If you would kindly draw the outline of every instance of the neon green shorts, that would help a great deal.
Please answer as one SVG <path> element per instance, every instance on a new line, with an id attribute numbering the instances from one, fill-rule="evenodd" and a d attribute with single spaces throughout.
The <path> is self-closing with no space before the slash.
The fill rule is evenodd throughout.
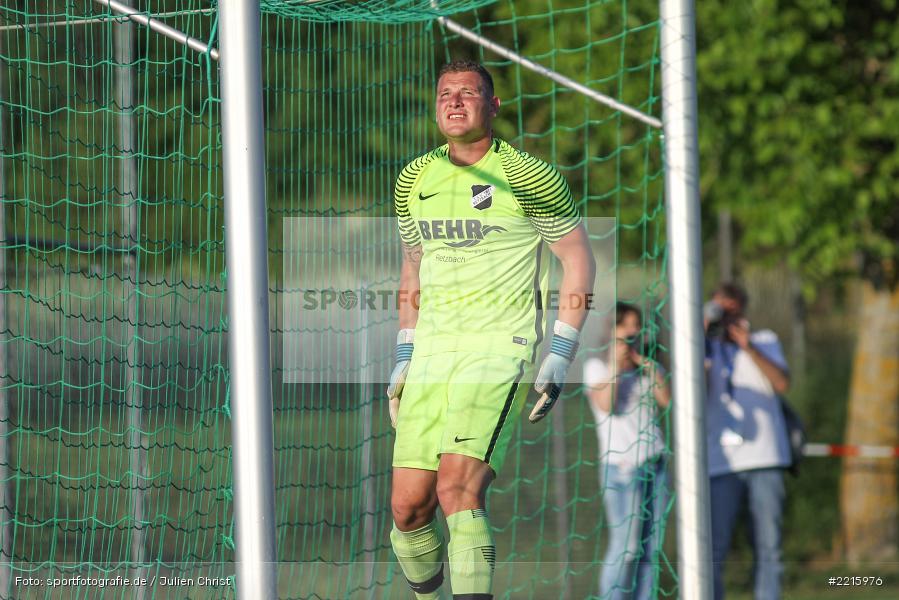
<path id="1" fill-rule="evenodd" d="M 470 456 L 488 463 L 496 474 L 501 468 L 522 408 L 533 381 L 533 365 L 525 360 L 506 356 L 464 352 L 448 352 L 424 356 L 414 354 L 402 394 L 397 423 L 393 460 L 393 466 L 437 470 L 441 453 L 449 453 Z"/>

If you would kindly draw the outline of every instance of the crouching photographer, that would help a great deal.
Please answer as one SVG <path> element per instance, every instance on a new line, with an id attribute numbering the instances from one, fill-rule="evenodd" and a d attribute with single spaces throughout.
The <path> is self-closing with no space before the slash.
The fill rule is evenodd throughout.
<path id="1" fill-rule="evenodd" d="M 706 329 L 707 405 L 706 419 L 709 461 L 715 598 L 721 600 L 724 596 L 723 576 L 725 560 L 730 547 L 733 530 L 744 506 L 748 508 L 755 563 L 754 574 L 754 597 L 758 600 L 774 600 L 781 597 L 782 561 L 781 534 L 784 499 L 784 471 L 791 463 L 790 448 L 779 397 L 789 388 L 789 374 L 781 345 L 776 334 L 770 330 L 751 331 L 745 312 L 749 300 L 745 290 L 737 284 L 727 283 L 719 286 L 704 308 L 704 324 Z"/>

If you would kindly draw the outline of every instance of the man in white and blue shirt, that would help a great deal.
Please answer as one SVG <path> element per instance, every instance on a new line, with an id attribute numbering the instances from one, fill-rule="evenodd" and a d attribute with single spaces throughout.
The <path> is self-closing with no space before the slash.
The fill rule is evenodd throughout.
<path id="1" fill-rule="evenodd" d="M 744 315 L 747 303 L 747 293 L 737 284 L 723 284 L 716 291 L 705 315 L 708 388 L 706 419 L 711 486 L 713 559 L 715 599 L 724 598 L 723 571 L 735 524 L 744 506 L 749 509 L 755 562 L 754 581 L 755 600 L 775 600 L 781 597 L 782 562 L 781 533 L 785 495 L 783 473 L 790 464 L 790 451 L 780 398 L 789 388 L 789 373 L 781 345 L 775 333 L 769 330 L 751 331 Z M 716 328 L 720 333 L 710 334 Z"/>

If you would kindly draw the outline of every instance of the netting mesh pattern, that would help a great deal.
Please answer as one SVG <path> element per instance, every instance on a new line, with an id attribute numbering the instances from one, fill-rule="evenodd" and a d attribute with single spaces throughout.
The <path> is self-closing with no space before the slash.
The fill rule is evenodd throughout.
<path id="1" fill-rule="evenodd" d="M 2 350 L 5 361 L 1 393 L 8 410 L 0 432 L 8 453 L 1 467 L 6 512 L 0 528 L 4 561 L 12 560 L 12 576 L 156 576 L 196 570 L 198 562 L 211 574 L 231 573 L 231 472 L 225 343 L 223 257 L 217 70 L 203 57 L 166 38 L 112 20 L 71 26 L 65 22 L 102 16 L 102 7 L 86 2 L 7 2 L 0 10 L 0 126 L 2 130 L 3 268 Z M 100 597 L 101 592 L 91 585 L 51 590 L 45 585 L 18 587 L 15 597 Z M 212 21 L 200 15 L 169 16 L 169 23 L 197 37 L 208 37 Z M 153 12 L 201 9 L 201 2 L 148 3 Z"/>
<path id="2" fill-rule="evenodd" d="M 97 3 L 82 0 L 63 3 L 22 1 L 0 7 L 0 36 L 0 140 L 3 249 L 0 294 L 0 481 L 0 550 L 16 575 L 57 573 L 165 576 L 233 575 L 232 501 L 224 248 L 219 72 L 209 58 L 141 28 L 123 25 Z M 392 216 L 392 183 L 405 162 L 440 142 L 433 123 L 433 86 L 438 66 L 451 57 L 480 58 L 492 70 L 502 105 L 496 133 L 508 141 L 554 164 L 566 178 L 584 215 L 616 217 L 617 260 L 598 274 L 643 313 L 645 355 L 663 359 L 667 333 L 660 133 L 483 51 L 441 29 L 429 1 L 265 2 L 262 27 L 272 332 L 277 549 L 281 598 L 401 598 L 410 594 L 388 544 L 391 430 L 380 385 L 369 385 L 351 368 L 339 383 L 285 384 L 284 336 L 283 298 L 296 290 L 290 273 L 309 266 L 290 262 L 284 220 L 366 218 Z M 594 598 L 610 525 L 604 515 L 595 424 L 580 387 L 571 385 L 547 424 L 519 428 L 487 507 L 498 539 L 496 598 Z M 649 114 L 659 115 L 657 3 L 589 0 L 441 1 L 437 8 L 469 28 Z M 152 1 L 138 5 L 195 38 L 215 40 L 215 15 L 208 0 Z M 185 584 L 143 588 L 145 598 L 234 597 L 228 585 L 203 591 Z M 35 598 L 137 597 L 119 590 L 37 588 L 28 591 Z M 396 241 L 359 238 L 345 252 L 361 260 L 396 251 Z M 659 595 L 675 594 L 667 544 L 656 561 Z M 586 355 L 607 353 L 607 339 L 583 341 Z M 372 365 L 392 362 L 392 348 L 371 349 Z M 44 26 L 100 17 L 99 23 Z M 385 285 L 396 285 L 397 273 L 380 274 Z M 329 269 L 327 255 L 313 266 Z M 664 537 L 664 520 L 653 525 Z"/>
<path id="3" fill-rule="evenodd" d="M 396 23 L 431 20 L 439 16 L 446 16 L 491 4 L 497 0 L 444 0 L 437 2 L 430 0 L 366 0 L 358 1 L 336 0 L 262 0 L 261 7 L 264 12 L 291 18 L 323 22 L 348 21 L 370 21 L 388 23 Z"/>
<path id="4" fill-rule="evenodd" d="M 617 261 L 599 273 L 605 285 L 618 286 L 620 298 L 635 303 L 643 315 L 645 355 L 662 359 L 666 334 L 661 146 L 659 133 L 517 66 L 484 53 L 432 23 L 410 23 L 402 26 L 367 23 L 317 24 L 273 19 L 264 30 L 268 127 L 269 211 L 293 219 L 330 220 L 336 233 L 348 217 L 391 215 L 393 180 L 405 162 L 440 142 L 433 123 L 434 84 L 440 64 L 453 57 L 480 58 L 491 68 L 502 104 L 496 132 L 515 145 L 551 162 L 565 175 L 584 214 L 617 218 Z M 342 382 L 276 385 L 275 434 L 279 556 L 284 562 L 281 596 L 292 598 L 331 598 L 406 597 L 410 593 L 389 546 L 390 461 L 393 438 L 380 385 L 366 385 L 361 370 L 348 370 Z M 611 532 L 640 526 L 641 507 L 624 523 L 613 523 L 604 515 L 600 473 L 607 464 L 597 449 L 596 424 L 579 385 L 571 385 L 550 423 L 537 427 L 520 424 L 506 464 L 487 499 L 497 541 L 496 598 L 596 597 L 605 548 Z M 497 3 L 453 17 L 463 25 L 648 113 L 660 115 L 656 6 L 649 4 L 542 0 Z M 287 239 L 273 240 L 272 279 L 276 297 L 297 289 L 294 273 L 319 267 L 337 278 L 340 260 L 322 255 L 314 264 L 291 262 Z M 398 250 L 359 233 L 339 250 L 361 261 Z M 661 596 L 674 594 L 676 587 L 665 547 L 654 561 L 653 581 Z M 381 347 L 370 346 L 368 359 L 383 371 L 392 360 L 392 342 Z M 584 340 L 584 355 L 607 356 L 608 340 Z M 666 505 L 661 519 L 650 524 L 651 533 L 664 540 Z M 397 273 L 371 272 L 371 280 L 396 284 Z M 308 354 L 333 352 L 324 341 L 321 346 L 304 346 Z M 274 347 L 293 332 L 276 326 Z M 348 325 L 336 320 L 328 325 L 336 334 Z M 623 577 L 621 587 L 634 587 L 633 575 Z M 283 379 L 284 357 L 274 357 Z"/>

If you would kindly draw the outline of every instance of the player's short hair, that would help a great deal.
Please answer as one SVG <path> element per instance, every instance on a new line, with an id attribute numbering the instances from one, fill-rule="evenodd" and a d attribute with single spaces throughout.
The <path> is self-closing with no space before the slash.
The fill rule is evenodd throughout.
<path id="1" fill-rule="evenodd" d="M 725 282 L 718 285 L 716 293 L 729 299 L 738 302 L 743 309 L 747 307 L 749 299 L 748 293 L 744 287 L 735 282 Z"/>
<path id="2" fill-rule="evenodd" d="M 446 73 L 473 72 L 477 73 L 482 80 L 483 84 L 482 92 L 489 98 L 494 97 L 494 85 L 492 76 L 486 68 L 481 64 L 477 62 L 469 60 L 454 60 L 442 66 L 438 74 L 437 81 Z"/>
<path id="3" fill-rule="evenodd" d="M 642 315 L 639 309 L 635 305 L 621 301 L 617 301 L 615 309 L 615 325 L 621 325 L 628 314 L 632 314 L 636 315 L 638 321 L 642 326 Z"/>

